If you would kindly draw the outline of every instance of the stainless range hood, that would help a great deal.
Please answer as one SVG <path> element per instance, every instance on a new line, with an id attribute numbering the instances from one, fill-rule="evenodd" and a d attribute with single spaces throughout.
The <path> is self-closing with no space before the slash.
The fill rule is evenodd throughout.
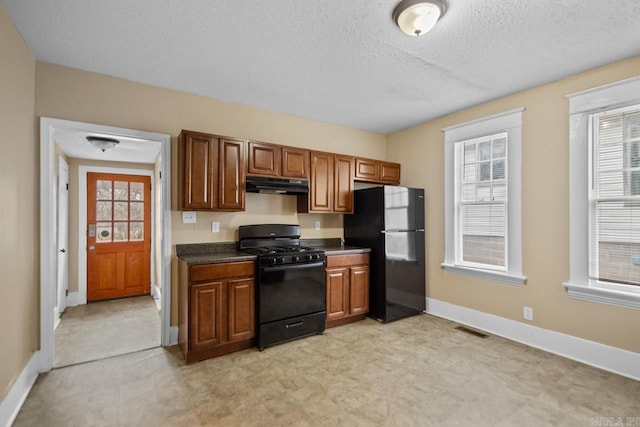
<path id="1" fill-rule="evenodd" d="M 284 194 L 290 195 L 291 194 L 309 194 L 309 185 L 308 180 L 301 179 L 274 178 L 258 176 L 246 176 L 246 192 L 253 193 Z"/>

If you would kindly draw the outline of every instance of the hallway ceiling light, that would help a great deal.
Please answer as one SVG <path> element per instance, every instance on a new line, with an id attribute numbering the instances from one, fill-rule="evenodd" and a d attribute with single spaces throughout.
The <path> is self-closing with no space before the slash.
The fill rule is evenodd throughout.
<path id="1" fill-rule="evenodd" d="M 396 7 L 393 12 L 393 20 L 404 33 L 411 36 L 419 36 L 426 33 L 432 29 L 440 18 L 445 14 L 447 7 L 446 0 L 402 0 Z"/>
<path id="2" fill-rule="evenodd" d="M 87 136 L 86 138 L 90 144 L 103 152 L 110 150 L 116 147 L 120 142 L 119 140 L 111 138 L 96 136 Z"/>

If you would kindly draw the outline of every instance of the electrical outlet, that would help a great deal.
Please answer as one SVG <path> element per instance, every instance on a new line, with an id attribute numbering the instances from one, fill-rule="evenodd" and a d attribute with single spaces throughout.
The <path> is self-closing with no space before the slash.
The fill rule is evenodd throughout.
<path id="1" fill-rule="evenodd" d="M 315 230 L 320 230 L 321 228 L 321 223 L 320 221 L 316 221 L 315 224 Z"/>
<path id="2" fill-rule="evenodd" d="M 525 320 L 533 321 L 533 308 L 525 306 L 523 308 L 523 316 Z"/>
<path id="3" fill-rule="evenodd" d="M 218 222 L 212 222 L 211 225 L 211 229 L 212 233 L 219 233 L 220 229 L 220 223 Z"/>
<path id="4" fill-rule="evenodd" d="M 186 211 L 182 212 L 182 220 L 184 224 L 192 224 L 196 223 L 196 212 L 190 211 Z"/>

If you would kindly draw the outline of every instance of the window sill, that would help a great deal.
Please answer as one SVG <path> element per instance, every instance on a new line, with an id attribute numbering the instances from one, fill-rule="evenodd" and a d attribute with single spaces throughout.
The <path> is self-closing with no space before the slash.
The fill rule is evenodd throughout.
<path id="1" fill-rule="evenodd" d="M 515 286 L 524 286 L 526 282 L 527 278 L 523 276 L 495 271 L 477 269 L 445 263 L 440 264 L 445 270 L 447 272 L 473 277 Z"/>
<path id="2" fill-rule="evenodd" d="M 626 308 L 631 308 L 640 310 L 640 294 L 631 293 L 582 285 L 567 283 L 563 283 L 568 292 L 569 297 L 586 301 L 602 303 L 613 305 Z"/>

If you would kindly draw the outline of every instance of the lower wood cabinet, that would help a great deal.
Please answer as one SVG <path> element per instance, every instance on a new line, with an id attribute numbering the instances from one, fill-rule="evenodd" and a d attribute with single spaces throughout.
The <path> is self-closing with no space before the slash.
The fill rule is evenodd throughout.
<path id="1" fill-rule="evenodd" d="M 326 257 L 326 306 L 327 313 L 326 324 L 327 328 L 362 320 L 365 316 L 369 309 L 369 253 L 361 254 L 331 255 Z"/>
<path id="2" fill-rule="evenodd" d="M 214 264 L 194 265 L 189 266 L 186 262 L 179 260 L 179 344 L 187 363 L 212 357 L 254 346 L 255 330 L 255 262 L 238 262 Z"/>

